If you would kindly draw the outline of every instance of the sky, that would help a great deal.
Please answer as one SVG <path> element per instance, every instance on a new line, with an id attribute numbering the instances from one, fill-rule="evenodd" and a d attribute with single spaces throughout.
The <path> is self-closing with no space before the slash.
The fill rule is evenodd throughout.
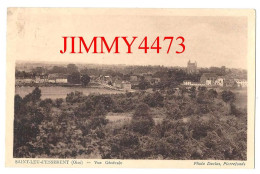
<path id="1" fill-rule="evenodd" d="M 241 68 L 246 69 L 247 65 L 247 16 L 196 15 L 196 14 L 186 16 L 174 13 L 151 10 L 144 11 L 126 10 L 121 10 L 115 12 L 110 10 L 81 9 L 29 8 L 11 8 L 8 9 L 7 34 L 7 55 L 17 60 L 34 61 L 42 61 L 65 62 L 106 64 L 148 65 L 181 66 L 186 66 L 188 61 L 197 61 L 198 67 L 223 66 L 234 68 Z M 107 53 L 103 54 L 94 54 L 90 53 L 76 54 L 60 54 L 60 50 L 63 49 L 63 36 L 82 36 L 88 46 L 94 36 L 104 36 L 108 43 L 112 43 L 115 36 L 128 36 L 130 41 L 131 36 L 138 36 L 133 45 L 132 54 L 126 54 L 126 47 L 123 40 L 119 40 L 119 46 L 120 54 Z M 145 55 L 143 50 L 136 49 L 146 35 L 148 39 L 148 46 L 151 46 L 157 36 L 159 35 L 162 48 L 158 55 L 155 50 L 149 50 Z M 178 41 L 174 40 L 169 54 L 166 53 L 168 48 L 168 41 L 163 41 L 164 36 L 172 36 L 176 38 L 180 36 L 184 37 L 185 51 L 181 54 L 176 54 L 175 50 L 181 50 Z"/>

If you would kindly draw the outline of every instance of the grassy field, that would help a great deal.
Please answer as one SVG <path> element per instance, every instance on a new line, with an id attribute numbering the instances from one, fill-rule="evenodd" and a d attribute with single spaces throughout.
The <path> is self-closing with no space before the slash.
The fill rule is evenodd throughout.
<path id="1" fill-rule="evenodd" d="M 106 118 L 110 121 L 108 122 L 115 123 L 119 123 L 130 122 L 132 117 L 133 113 L 129 112 L 125 113 L 108 113 L 106 116 Z M 162 110 L 163 109 L 152 109 L 151 112 L 151 114 L 155 122 L 155 124 L 161 123 L 162 121 L 164 117 L 165 119 L 165 116 Z"/>
<path id="2" fill-rule="evenodd" d="M 236 95 L 236 99 L 235 104 L 238 106 L 236 107 L 245 108 L 247 107 L 247 89 L 243 89 L 239 90 L 235 90 L 233 91 Z"/>
<path id="3" fill-rule="evenodd" d="M 67 94 L 73 92 L 77 91 L 81 92 L 85 95 L 88 95 L 92 93 L 105 94 L 112 94 L 123 93 L 122 91 L 118 91 L 109 89 L 91 88 L 73 87 L 66 87 L 56 86 L 52 86 L 50 87 L 40 87 L 41 93 L 41 99 L 51 98 L 52 99 L 62 98 L 66 98 Z M 16 87 L 15 90 L 15 94 L 19 94 L 22 97 L 32 92 L 35 88 L 36 87 L 23 86 L 21 87 Z"/>

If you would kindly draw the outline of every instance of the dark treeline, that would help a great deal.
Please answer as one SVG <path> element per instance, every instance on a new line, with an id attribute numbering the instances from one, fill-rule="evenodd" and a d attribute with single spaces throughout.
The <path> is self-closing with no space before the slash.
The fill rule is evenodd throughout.
<path id="1" fill-rule="evenodd" d="M 15 96 L 14 145 L 14 157 L 19 158 L 25 158 L 29 157 L 36 158 L 92 158 L 115 159 L 197 159 L 238 160 L 246 160 L 247 142 L 247 113 L 246 109 L 237 107 L 235 103 L 236 97 L 234 93 L 230 91 L 224 91 L 219 93 L 215 90 L 202 87 L 197 90 L 194 88 L 189 89 L 183 88 L 176 90 L 171 89 L 151 92 L 152 93 L 142 92 L 105 95 L 93 94 L 86 96 L 79 92 L 75 92 L 69 93 L 65 99 L 58 99 L 54 100 L 48 99 L 41 100 L 41 90 L 35 87 L 34 91 L 23 98 L 18 95 Z M 131 121 L 111 122 L 105 117 L 109 113 L 131 113 Z M 153 117 L 155 110 L 160 111 L 161 121 L 156 123 Z"/>

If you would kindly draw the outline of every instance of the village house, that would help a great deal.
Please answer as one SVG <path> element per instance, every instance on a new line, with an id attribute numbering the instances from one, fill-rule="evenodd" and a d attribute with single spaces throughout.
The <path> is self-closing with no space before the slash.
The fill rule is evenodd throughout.
<path id="1" fill-rule="evenodd" d="M 56 79 L 58 76 L 58 74 L 49 74 L 48 78 L 48 82 L 51 83 L 56 83 Z"/>
<path id="2" fill-rule="evenodd" d="M 110 81 L 111 81 L 111 80 L 110 76 L 103 76 L 103 80 L 107 82 Z"/>
<path id="3" fill-rule="evenodd" d="M 213 73 L 205 73 L 201 76 L 200 81 L 201 82 L 192 82 L 189 80 L 185 80 L 183 81 L 183 85 L 188 86 L 211 86 L 228 87 L 233 87 L 231 88 L 238 87 L 246 87 L 247 85 L 247 81 L 244 79 L 235 79 L 221 76 L 217 76 Z"/>
<path id="4" fill-rule="evenodd" d="M 153 85 L 157 84 L 161 82 L 161 79 L 159 78 L 152 78 L 150 84 Z"/>
<path id="5" fill-rule="evenodd" d="M 35 78 L 35 83 L 41 83 L 39 84 L 43 83 L 47 83 L 48 81 L 48 75 L 36 75 Z"/>
<path id="6" fill-rule="evenodd" d="M 61 75 L 56 78 L 56 83 L 64 84 L 68 83 L 68 80 L 66 75 Z"/>
<path id="7" fill-rule="evenodd" d="M 30 84 L 35 83 L 35 79 L 31 78 L 27 78 L 23 79 L 23 82 L 27 84 Z"/>
<path id="8" fill-rule="evenodd" d="M 219 86 L 223 87 L 225 85 L 224 80 L 224 78 L 219 76 L 218 78 L 215 74 L 212 74 L 206 73 L 201 76 L 200 82 L 192 82 L 189 80 L 185 80 L 183 81 L 183 85 L 188 86 Z"/>
<path id="9" fill-rule="evenodd" d="M 113 82 L 113 86 L 117 88 L 121 88 L 122 81 L 118 79 L 117 79 Z"/>
<path id="10" fill-rule="evenodd" d="M 225 84 L 225 78 L 223 77 L 217 77 L 217 79 L 215 81 L 215 85 L 223 87 Z"/>
<path id="11" fill-rule="evenodd" d="M 112 78 L 112 82 L 114 82 L 116 80 L 121 80 L 123 79 L 119 76 L 117 75 L 113 77 Z"/>
<path id="12" fill-rule="evenodd" d="M 237 87 L 243 87 L 241 88 L 247 87 L 247 80 L 243 79 L 234 79 L 234 80 L 236 83 Z"/>
<path id="13" fill-rule="evenodd" d="M 148 73 L 147 74 L 143 74 L 144 80 L 149 81 L 147 82 L 151 82 L 152 78 L 152 74 Z"/>
<path id="14" fill-rule="evenodd" d="M 132 86 L 137 86 L 140 82 L 140 77 L 136 75 L 132 75 L 131 77 L 130 75 L 130 82 Z"/>
<path id="15" fill-rule="evenodd" d="M 225 79 L 225 87 L 236 87 L 237 85 L 235 81 L 233 80 L 235 79 L 232 79 L 228 78 L 230 79 Z"/>
<path id="16" fill-rule="evenodd" d="M 131 75 L 130 77 L 130 81 L 133 82 L 138 81 L 138 76 L 135 75 Z"/>
<path id="17" fill-rule="evenodd" d="M 93 83 L 97 81 L 97 76 L 93 75 L 90 75 L 90 82 Z"/>
<path id="18" fill-rule="evenodd" d="M 232 79 L 225 79 L 225 83 L 224 86 L 227 87 L 235 87 L 236 86 L 236 82 Z"/>
<path id="19" fill-rule="evenodd" d="M 35 83 L 35 80 L 32 78 L 16 78 L 15 80 L 15 84 L 19 85 L 24 84 L 31 84 Z"/>
<path id="20" fill-rule="evenodd" d="M 200 81 L 200 83 L 208 85 L 213 85 L 214 84 L 216 79 L 217 79 L 217 75 L 214 73 L 205 73 L 201 76 Z"/>
<path id="21" fill-rule="evenodd" d="M 206 80 L 206 84 L 207 86 L 211 86 L 214 82 L 215 81 L 210 80 Z"/>
<path id="22" fill-rule="evenodd" d="M 201 86 L 205 86 L 206 84 L 198 82 L 192 82 L 189 80 L 184 80 L 183 83 L 183 85 L 188 86 L 193 86 L 197 87 Z"/>
<path id="23" fill-rule="evenodd" d="M 131 83 L 127 81 L 123 81 L 122 83 L 122 87 L 121 88 L 126 91 L 130 91 L 131 89 Z"/>
<path id="24" fill-rule="evenodd" d="M 132 86 L 130 82 L 126 81 L 118 80 L 118 79 L 114 81 L 113 84 L 114 87 L 119 89 L 123 89 L 123 90 L 127 91 L 131 90 Z"/>
<path id="25" fill-rule="evenodd" d="M 198 87 L 201 86 L 205 86 L 205 84 L 198 82 L 192 82 L 192 86 Z"/>
<path id="26" fill-rule="evenodd" d="M 104 84 L 108 84 L 110 81 L 112 84 L 112 78 L 111 77 L 107 75 L 108 76 L 100 75 L 97 79 L 98 82 Z"/>
<path id="27" fill-rule="evenodd" d="M 192 85 L 192 82 L 189 80 L 184 80 L 183 83 L 183 85 L 188 86 Z"/>
<path id="28" fill-rule="evenodd" d="M 48 81 L 48 83 L 52 83 L 52 84 L 56 83 L 56 79 L 52 78 L 49 78 Z"/>
<path id="29" fill-rule="evenodd" d="M 67 76 L 63 74 L 60 74 L 57 73 L 53 74 L 49 74 L 48 78 L 48 82 L 54 84 L 52 83 L 56 83 L 63 84 L 68 83 Z"/>
<path id="30" fill-rule="evenodd" d="M 58 78 L 56 79 L 56 83 L 64 84 L 68 83 L 68 82 L 67 78 L 63 77 Z"/>

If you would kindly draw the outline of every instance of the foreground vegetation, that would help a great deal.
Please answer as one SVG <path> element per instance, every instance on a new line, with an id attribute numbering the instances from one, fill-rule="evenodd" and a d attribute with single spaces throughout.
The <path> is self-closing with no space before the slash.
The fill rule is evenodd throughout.
<path id="1" fill-rule="evenodd" d="M 22 98 L 18 95 L 15 96 L 14 145 L 14 157 L 19 158 L 45 158 L 93 158 L 116 159 L 202 159 L 235 160 L 246 160 L 247 142 L 247 112 L 246 108 L 236 106 L 236 97 L 234 93 L 230 91 L 226 91 L 218 92 L 213 89 L 202 88 L 197 89 L 193 88 L 189 89 L 181 88 L 179 90 L 167 89 L 148 93 L 143 91 L 134 93 L 116 94 L 105 94 L 101 95 L 95 94 L 85 96 L 78 91 L 67 94 L 66 100 L 62 99 L 41 99 L 41 90 L 36 88 L 29 94 Z M 105 118 L 108 113 L 127 114 L 131 115 L 131 120 L 120 120 L 112 122 Z M 155 117 L 161 117 L 161 122 L 155 122 Z"/>

